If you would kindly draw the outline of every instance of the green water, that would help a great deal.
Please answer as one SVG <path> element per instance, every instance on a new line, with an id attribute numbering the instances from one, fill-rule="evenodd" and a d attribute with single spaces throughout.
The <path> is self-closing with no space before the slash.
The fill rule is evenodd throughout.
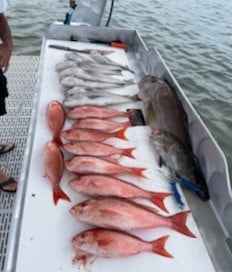
<path id="1" fill-rule="evenodd" d="M 232 1 L 222 0 L 177 0 L 173 1 L 165 0 L 146 0 L 142 1 L 134 0 L 116 0 L 110 26 L 137 29 L 149 48 L 156 47 L 161 54 L 177 80 L 225 154 L 228 162 L 231 176 L 232 172 L 232 148 L 230 144 L 232 123 L 231 119 L 232 115 L 231 107 L 232 103 L 232 24 L 231 19 Z M 55 21 L 63 21 L 69 5 L 69 1 L 46 0 L 48 1 L 10 0 L 7 12 L 15 45 L 14 54 L 21 55 L 39 55 L 42 37 L 47 27 Z M 104 12 L 109 13 L 108 4 Z M 107 19 L 105 15 L 103 22 Z"/>

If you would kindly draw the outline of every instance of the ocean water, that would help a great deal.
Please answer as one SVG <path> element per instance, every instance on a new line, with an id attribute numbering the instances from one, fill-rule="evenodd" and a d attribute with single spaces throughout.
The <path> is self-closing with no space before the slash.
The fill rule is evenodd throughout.
<path id="1" fill-rule="evenodd" d="M 120 27 L 138 30 L 145 42 L 148 48 L 156 47 L 159 51 L 180 85 L 223 151 L 229 164 L 230 176 L 232 176 L 232 147 L 231 143 L 232 117 L 232 32 L 232 23 L 231 19 L 232 1 L 224 0 L 147 0 L 140 1 L 135 0 L 115 1 L 110 27 Z M 69 0 L 62 1 L 52 0 L 43 1 L 33 0 L 8 0 L 7 15 L 12 32 L 14 43 L 14 55 L 40 55 L 42 37 L 47 27 L 55 21 L 64 21 L 65 14 L 68 10 Z M 103 19 L 102 26 L 106 22 L 109 11 L 110 1 L 108 1 Z"/>

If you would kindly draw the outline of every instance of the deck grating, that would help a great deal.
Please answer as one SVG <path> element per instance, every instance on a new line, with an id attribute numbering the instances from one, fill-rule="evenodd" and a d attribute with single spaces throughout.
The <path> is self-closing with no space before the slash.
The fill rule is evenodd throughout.
<path id="1" fill-rule="evenodd" d="M 7 99 L 7 115 L 0 117 L 0 142 L 9 141 L 14 142 L 16 146 L 14 150 L 6 154 L 0 156 L 0 168 L 14 177 L 19 178 L 23 160 L 24 152 L 26 145 L 28 131 L 30 122 L 30 118 L 33 104 L 34 92 L 36 84 L 39 57 L 35 56 L 13 56 L 11 59 L 11 63 L 9 69 L 6 74 L 8 81 L 9 96 Z M 0 191 L 0 271 L 4 271 L 4 266 L 6 255 L 8 238 L 15 198 L 15 194 L 7 193 Z"/>

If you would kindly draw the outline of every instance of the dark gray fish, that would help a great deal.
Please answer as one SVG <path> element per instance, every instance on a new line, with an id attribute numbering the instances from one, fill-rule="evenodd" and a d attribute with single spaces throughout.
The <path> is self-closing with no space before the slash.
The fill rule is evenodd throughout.
<path id="1" fill-rule="evenodd" d="M 198 161 L 196 157 L 188 147 L 184 145 L 174 136 L 166 131 L 155 129 L 150 137 L 151 140 L 162 161 L 171 171 L 175 175 L 177 179 L 183 179 L 183 185 L 187 185 L 190 181 L 189 186 L 192 182 L 192 187 L 188 188 L 194 191 L 198 194 L 201 199 L 205 200 L 209 199 L 209 195 L 207 185 Z M 195 183 L 196 187 L 193 187 Z"/>
<path id="2" fill-rule="evenodd" d="M 161 129 L 167 131 L 171 134 L 178 138 L 183 144 L 190 146 L 188 130 L 187 129 L 187 124 L 186 115 L 179 100 L 178 99 L 176 94 L 169 86 L 166 82 L 153 76 L 145 76 L 139 83 L 139 96 L 144 102 L 144 113 L 146 122 L 151 128 L 156 129 Z"/>

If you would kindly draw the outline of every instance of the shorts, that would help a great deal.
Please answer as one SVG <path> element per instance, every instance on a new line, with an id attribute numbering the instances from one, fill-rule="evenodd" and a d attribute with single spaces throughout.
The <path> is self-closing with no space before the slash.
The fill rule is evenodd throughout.
<path id="1" fill-rule="evenodd" d="M 0 116 L 5 114 L 7 113 L 6 108 L 5 102 L 5 98 L 8 97 L 7 82 L 7 80 L 1 69 L 0 70 Z"/>

